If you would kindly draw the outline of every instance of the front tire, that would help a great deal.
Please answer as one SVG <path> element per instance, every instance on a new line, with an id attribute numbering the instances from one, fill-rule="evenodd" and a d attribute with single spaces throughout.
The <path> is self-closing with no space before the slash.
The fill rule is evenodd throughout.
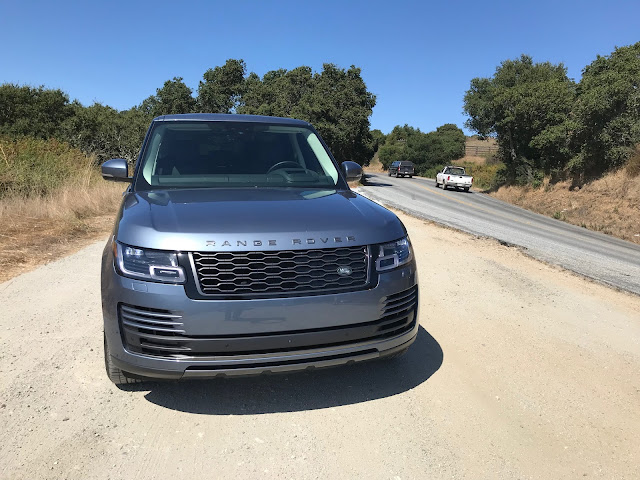
<path id="1" fill-rule="evenodd" d="M 116 385 L 122 385 L 140 383 L 143 381 L 141 379 L 131 378 L 127 376 L 126 372 L 125 372 L 114 365 L 112 361 L 111 356 L 106 337 L 106 334 L 103 334 L 104 338 L 104 351 L 105 367 L 107 375 L 112 382 Z"/>

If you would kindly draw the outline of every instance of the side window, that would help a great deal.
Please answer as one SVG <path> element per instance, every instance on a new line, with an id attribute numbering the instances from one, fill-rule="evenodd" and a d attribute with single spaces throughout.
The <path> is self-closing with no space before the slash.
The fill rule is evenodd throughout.
<path id="1" fill-rule="evenodd" d="M 447 174 L 451 172 L 450 171 L 449 168 L 445 168 L 445 169 L 443 173 Z"/>

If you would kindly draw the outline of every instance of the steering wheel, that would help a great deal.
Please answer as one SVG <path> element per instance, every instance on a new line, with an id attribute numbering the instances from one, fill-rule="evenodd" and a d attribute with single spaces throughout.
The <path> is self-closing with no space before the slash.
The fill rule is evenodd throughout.
<path id="1" fill-rule="evenodd" d="M 288 167 L 286 166 L 294 167 L 300 169 L 304 169 L 301 165 L 296 162 L 292 161 L 282 161 L 275 164 L 268 169 L 267 173 L 271 173 L 273 171 L 278 169 Z"/>

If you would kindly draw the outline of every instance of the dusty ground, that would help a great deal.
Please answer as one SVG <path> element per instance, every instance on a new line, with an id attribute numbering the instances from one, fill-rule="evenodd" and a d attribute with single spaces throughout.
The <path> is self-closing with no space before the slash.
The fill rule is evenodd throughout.
<path id="1" fill-rule="evenodd" d="M 41 265 L 78 251 L 90 242 L 106 236 L 112 230 L 114 217 L 122 198 L 123 185 L 99 180 L 99 182 L 76 184 L 72 182 L 52 195 L 45 197 L 23 198 L 0 198 L 0 282 L 8 280 L 19 274 L 36 268 Z"/>
<path id="2" fill-rule="evenodd" d="M 34 269 L 42 265 L 78 251 L 86 246 L 90 242 L 105 237 L 113 228 L 114 218 L 113 213 L 85 219 L 72 225 L 61 225 L 55 220 L 46 220 L 32 221 L 28 219 L 20 222 L 17 226 L 5 225 L 0 236 L 0 281 L 5 281 L 17 275 Z"/>
<path id="3" fill-rule="evenodd" d="M 395 360 L 295 375 L 175 384 L 153 384 L 123 392 L 108 382 L 103 370 L 100 306 L 98 283 L 101 242 L 0 285 L 0 479 L 63 478 L 67 479 L 272 478 L 541 478 L 640 478 L 640 298 L 606 288 L 532 260 L 517 250 L 402 216 L 417 252 L 421 285 L 421 333 L 407 355 Z M 465 267 L 453 272 L 442 251 L 455 252 L 455 262 Z"/>

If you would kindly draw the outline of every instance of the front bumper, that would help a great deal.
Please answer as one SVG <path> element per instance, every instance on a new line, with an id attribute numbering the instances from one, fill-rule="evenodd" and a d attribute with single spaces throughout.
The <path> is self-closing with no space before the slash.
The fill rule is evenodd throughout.
<path id="1" fill-rule="evenodd" d="M 250 375 L 272 372 L 285 372 L 338 365 L 390 355 L 406 348 L 414 341 L 418 331 L 418 295 L 415 262 L 393 271 L 380 274 L 376 286 L 367 290 L 329 295 L 243 300 L 195 300 L 188 297 L 183 286 L 140 281 L 123 277 L 115 272 L 106 257 L 103 264 L 102 292 L 104 328 L 114 364 L 119 368 L 136 376 L 172 379 L 199 377 Z"/>

